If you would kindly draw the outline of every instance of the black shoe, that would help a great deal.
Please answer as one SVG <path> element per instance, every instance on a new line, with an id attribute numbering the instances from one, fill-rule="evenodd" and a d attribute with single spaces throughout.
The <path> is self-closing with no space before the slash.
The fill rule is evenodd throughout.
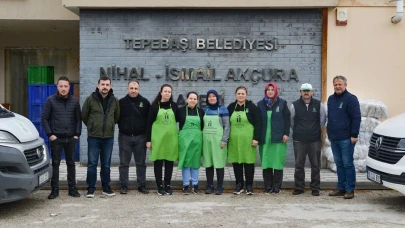
<path id="1" fill-rule="evenodd" d="M 127 194 L 128 193 L 128 189 L 127 186 L 121 186 L 120 193 L 121 194 Z"/>
<path id="2" fill-rule="evenodd" d="M 304 190 L 299 189 L 295 189 L 292 194 L 295 195 L 299 195 L 304 193 Z"/>
<path id="3" fill-rule="evenodd" d="M 243 193 L 244 190 L 242 185 L 241 184 L 237 184 L 233 192 L 233 194 L 240 195 L 238 194 Z"/>
<path id="4" fill-rule="evenodd" d="M 80 197 L 80 193 L 77 191 L 76 187 L 70 187 L 68 193 L 69 196 L 76 197 Z"/>
<path id="5" fill-rule="evenodd" d="M 172 195 L 173 193 L 172 189 L 171 189 L 170 185 L 166 185 L 164 191 L 165 189 L 166 194 L 168 195 Z"/>
<path id="6" fill-rule="evenodd" d="M 95 194 L 95 190 L 93 189 L 89 189 L 86 194 L 86 196 L 85 194 L 86 198 L 94 198 Z"/>
<path id="7" fill-rule="evenodd" d="M 212 194 L 214 190 L 213 186 L 211 185 L 207 185 L 205 192 L 205 194 Z"/>
<path id="8" fill-rule="evenodd" d="M 190 188 L 188 184 L 187 186 L 183 186 L 183 193 L 184 195 L 188 195 L 190 192 Z"/>
<path id="9" fill-rule="evenodd" d="M 138 192 L 145 194 L 148 194 L 149 192 L 149 191 L 146 187 L 145 185 L 140 185 L 142 186 L 138 187 Z"/>
<path id="10" fill-rule="evenodd" d="M 54 199 L 58 197 L 59 195 L 59 188 L 52 188 L 52 190 L 48 197 L 48 199 Z"/>
<path id="11" fill-rule="evenodd" d="M 315 196 L 319 196 L 320 195 L 320 191 L 318 190 L 312 190 L 312 195 Z"/>
<path id="12" fill-rule="evenodd" d="M 162 196 L 166 195 L 166 191 L 164 189 L 162 185 L 159 185 L 157 190 L 157 194 L 160 196 Z"/>
<path id="13" fill-rule="evenodd" d="M 272 188 L 270 187 L 266 187 L 264 190 L 265 195 L 266 194 L 270 194 L 272 192 Z"/>
<path id="14" fill-rule="evenodd" d="M 274 194 L 279 194 L 280 193 L 280 189 L 276 188 L 273 188 L 271 193 Z"/>
<path id="15" fill-rule="evenodd" d="M 218 195 L 222 195 L 224 191 L 224 188 L 222 186 L 218 186 L 217 189 L 216 193 L 214 194 Z"/>
<path id="16" fill-rule="evenodd" d="M 193 188 L 193 193 L 196 194 L 200 193 L 200 191 L 198 187 L 198 185 L 194 185 Z"/>
<path id="17" fill-rule="evenodd" d="M 249 195 L 253 195 L 253 190 L 252 186 L 247 186 L 246 189 L 246 194 Z"/>
<path id="18" fill-rule="evenodd" d="M 110 196 L 115 196 L 115 194 L 111 189 L 109 186 L 108 188 L 104 189 L 102 193 L 103 195 Z"/>

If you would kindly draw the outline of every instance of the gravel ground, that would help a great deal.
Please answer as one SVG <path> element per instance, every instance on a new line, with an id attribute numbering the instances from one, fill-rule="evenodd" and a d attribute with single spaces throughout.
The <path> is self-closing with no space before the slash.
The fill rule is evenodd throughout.
<path id="1" fill-rule="evenodd" d="M 24 200 L 0 205 L 0 227 L 160 227 L 304 227 L 405 227 L 405 196 L 395 191 L 386 190 L 374 191 L 363 190 L 357 191 L 354 200 L 345 200 L 340 197 L 327 197 L 328 192 L 322 191 L 320 197 L 313 197 L 308 190 L 304 195 L 293 196 L 290 190 L 283 190 L 279 195 L 265 195 L 258 189 L 252 197 L 245 194 L 235 195 L 228 192 L 222 196 L 201 194 L 195 195 L 184 195 L 177 190 L 172 196 L 158 196 L 153 190 L 147 196 L 131 190 L 126 196 L 118 194 L 113 197 L 103 197 L 99 191 L 94 199 L 88 199 L 83 196 L 79 198 L 68 197 L 66 191 L 61 191 L 60 196 L 54 200 L 47 200 L 48 191 L 40 191 Z"/>

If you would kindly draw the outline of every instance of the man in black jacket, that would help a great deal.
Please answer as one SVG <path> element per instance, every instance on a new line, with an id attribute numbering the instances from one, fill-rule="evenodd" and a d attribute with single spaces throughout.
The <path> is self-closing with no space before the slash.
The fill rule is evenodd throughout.
<path id="1" fill-rule="evenodd" d="M 59 77 L 57 84 L 57 93 L 48 97 L 44 106 L 42 114 L 42 124 L 46 133 L 49 138 L 52 156 L 53 174 L 51 182 L 52 191 L 48 197 L 48 199 L 53 199 L 59 196 L 59 169 L 61 158 L 62 150 L 64 150 L 67 167 L 68 177 L 69 195 L 73 197 L 80 197 L 80 194 L 77 192 L 75 174 L 76 176 L 74 156 L 76 151 L 76 145 L 81 133 L 81 113 L 79 100 L 75 97 L 69 94 L 70 85 L 68 77 Z"/>
<path id="2" fill-rule="evenodd" d="M 150 105 L 149 101 L 139 94 L 140 89 L 139 82 L 135 80 L 129 81 L 127 90 L 128 94 L 123 98 L 119 100 L 120 112 L 120 117 L 118 122 L 119 132 L 118 143 L 119 141 L 119 147 L 120 165 L 119 170 L 121 186 L 120 194 L 127 194 L 128 188 L 128 178 L 129 166 L 133 153 L 136 167 L 138 191 L 145 194 L 149 193 L 145 185 L 146 177 L 146 167 L 145 163 L 146 155 L 146 125 Z"/>
<path id="3" fill-rule="evenodd" d="M 312 97 L 313 93 L 312 85 L 308 83 L 303 83 L 300 89 L 301 98 L 291 104 L 290 108 L 291 116 L 291 127 L 293 130 L 293 142 L 295 158 L 295 171 L 294 175 L 295 183 L 295 190 L 293 191 L 293 195 L 298 195 L 304 193 L 305 185 L 305 172 L 304 168 L 307 154 L 311 165 L 311 179 L 310 188 L 311 186 L 313 196 L 319 196 L 320 184 L 320 168 L 321 164 L 320 160 L 321 156 L 321 129 L 324 125 L 326 121 L 326 112 L 320 101 Z"/>

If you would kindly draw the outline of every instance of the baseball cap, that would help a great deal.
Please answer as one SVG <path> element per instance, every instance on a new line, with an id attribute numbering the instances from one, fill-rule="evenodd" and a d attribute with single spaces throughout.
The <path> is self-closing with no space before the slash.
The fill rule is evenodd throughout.
<path id="1" fill-rule="evenodd" d="M 302 84 L 300 89 L 301 91 L 304 90 L 313 90 L 312 85 L 308 83 L 303 83 L 305 84 Z"/>

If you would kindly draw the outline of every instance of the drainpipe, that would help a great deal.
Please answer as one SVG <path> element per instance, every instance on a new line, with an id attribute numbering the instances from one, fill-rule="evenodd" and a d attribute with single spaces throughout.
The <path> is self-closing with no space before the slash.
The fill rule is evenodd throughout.
<path id="1" fill-rule="evenodd" d="M 396 0 L 397 4 L 396 5 L 396 15 L 391 18 L 391 22 L 395 24 L 399 23 L 402 20 L 403 14 L 404 1 L 402 0 Z"/>

